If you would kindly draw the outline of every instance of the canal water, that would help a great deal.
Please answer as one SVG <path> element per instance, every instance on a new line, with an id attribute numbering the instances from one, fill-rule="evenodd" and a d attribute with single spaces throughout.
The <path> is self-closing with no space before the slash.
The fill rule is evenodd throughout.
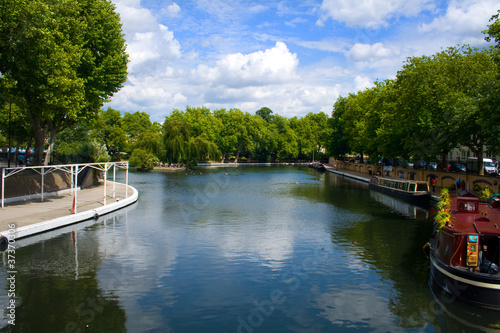
<path id="1" fill-rule="evenodd" d="M 3 267 L 0 271 L 0 302 L 4 310 L 1 325 L 1 332 L 369 332 L 471 332 L 500 330 L 499 314 L 464 305 L 439 293 L 435 295 L 428 288 L 429 264 L 422 249 L 432 231 L 432 211 L 411 206 L 370 190 L 366 184 L 329 173 L 318 173 L 310 168 L 290 167 L 241 167 L 212 169 L 200 168 L 192 172 L 166 172 L 130 173 L 130 183 L 141 192 L 137 203 L 111 215 L 16 242 L 15 274 L 9 273 L 7 255 L 3 254 Z M 15 285 L 15 325 L 9 324 L 9 290 Z"/>

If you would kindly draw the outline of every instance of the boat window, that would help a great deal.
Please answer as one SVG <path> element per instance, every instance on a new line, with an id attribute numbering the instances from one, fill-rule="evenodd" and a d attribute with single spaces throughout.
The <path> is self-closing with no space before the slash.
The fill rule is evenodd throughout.
<path id="1" fill-rule="evenodd" d="M 463 201 L 459 203 L 459 210 L 464 211 L 475 211 L 475 202 Z"/>
<path id="2" fill-rule="evenodd" d="M 410 184 L 409 189 L 410 192 L 415 192 L 416 184 Z"/>
<path id="3" fill-rule="evenodd" d="M 422 183 L 418 183 L 417 186 L 417 191 L 426 191 L 428 190 L 427 185 L 428 184 Z"/>

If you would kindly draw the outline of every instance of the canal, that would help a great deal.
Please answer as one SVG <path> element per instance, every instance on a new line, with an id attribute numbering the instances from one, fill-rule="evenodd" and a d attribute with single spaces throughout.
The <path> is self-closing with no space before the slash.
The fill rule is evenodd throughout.
<path id="1" fill-rule="evenodd" d="M 131 173 L 129 182 L 141 192 L 137 203 L 111 215 L 16 242 L 16 273 L 10 274 L 5 253 L 0 274 L 0 304 L 4 307 L 1 332 L 384 332 L 470 332 L 500 330 L 498 314 L 462 304 L 439 293 L 434 296 L 428 288 L 429 263 L 421 249 L 432 231 L 432 211 L 410 206 L 369 190 L 367 184 L 302 167 L 242 167 L 238 168 L 199 168 L 194 171 Z M 9 325 L 9 292 L 13 274 L 15 291 L 15 325 Z"/>

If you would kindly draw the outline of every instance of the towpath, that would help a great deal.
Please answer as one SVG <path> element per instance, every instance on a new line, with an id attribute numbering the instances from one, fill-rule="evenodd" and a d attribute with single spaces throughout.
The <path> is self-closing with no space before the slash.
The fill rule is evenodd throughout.
<path id="1" fill-rule="evenodd" d="M 24 227 L 36 224 L 65 217 L 71 217 L 73 208 L 73 195 L 69 193 L 55 196 L 46 196 L 42 202 L 40 199 L 25 201 L 19 201 L 5 204 L 4 209 L 0 210 L 0 231 L 10 230 L 9 225 L 15 224 L 16 228 Z M 104 185 L 79 190 L 77 195 L 76 213 L 95 210 L 104 207 Z M 113 193 L 113 183 L 109 181 L 106 185 L 106 205 L 126 200 L 126 184 L 115 183 L 114 194 Z M 129 198 L 133 193 L 133 189 L 129 187 L 128 194 Z"/>

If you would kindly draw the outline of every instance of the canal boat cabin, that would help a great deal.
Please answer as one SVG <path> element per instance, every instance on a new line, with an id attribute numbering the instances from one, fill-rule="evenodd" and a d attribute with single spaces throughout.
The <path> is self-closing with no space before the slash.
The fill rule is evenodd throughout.
<path id="1" fill-rule="evenodd" d="M 402 198 L 412 203 L 428 203 L 430 199 L 429 184 L 424 181 L 420 181 L 403 179 L 399 179 L 387 177 L 382 177 L 376 176 L 370 181 L 369 188 Z"/>
<path id="2" fill-rule="evenodd" d="M 440 289 L 460 300 L 480 306 L 500 310 L 500 275 L 499 271 L 500 261 L 499 255 L 500 251 L 500 210 L 481 202 L 474 196 L 463 196 L 456 198 L 452 198 L 451 216 L 450 223 L 435 232 L 431 238 L 429 252 L 431 270 L 430 283 L 434 290 Z"/>

